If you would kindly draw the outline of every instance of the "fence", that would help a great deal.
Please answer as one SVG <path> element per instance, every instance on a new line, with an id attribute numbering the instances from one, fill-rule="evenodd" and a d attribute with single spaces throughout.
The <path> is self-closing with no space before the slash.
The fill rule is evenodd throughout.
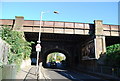
<path id="1" fill-rule="evenodd" d="M 99 65 L 98 66 L 92 67 L 80 67 L 80 68 L 89 72 L 97 73 L 101 74 L 112 75 L 110 76 L 120 77 L 120 68 L 114 67 L 112 67 Z"/>

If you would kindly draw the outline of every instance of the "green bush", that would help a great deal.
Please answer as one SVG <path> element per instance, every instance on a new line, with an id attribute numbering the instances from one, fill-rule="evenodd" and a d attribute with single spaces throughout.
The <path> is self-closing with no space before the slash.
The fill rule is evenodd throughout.
<path id="1" fill-rule="evenodd" d="M 105 63 L 110 66 L 116 67 L 120 67 L 120 44 L 113 44 L 115 45 L 108 46 L 107 49 L 106 53 L 107 55 L 106 56 Z"/>
<path id="2" fill-rule="evenodd" d="M 25 40 L 23 32 L 13 31 L 11 29 L 4 26 L 2 29 L 2 39 L 6 41 L 10 46 L 10 50 L 8 56 L 8 64 L 13 64 L 14 63 L 18 65 L 19 67 L 22 61 L 23 60 L 28 59 L 30 56 L 32 47 L 31 49 L 31 44 L 34 42 L 28 42 Z"/>

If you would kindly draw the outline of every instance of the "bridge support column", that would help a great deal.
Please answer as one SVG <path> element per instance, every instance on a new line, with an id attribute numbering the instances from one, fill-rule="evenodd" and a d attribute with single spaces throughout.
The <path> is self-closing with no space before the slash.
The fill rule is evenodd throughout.
<path id="1" fill-rule="evenodd" d="M 15 24 L 14 25 L 13 30 L 22 31 L 23 29 L 24 17 L 22 16 L 16 16 L 15 20 Z"/>
<path id="2" fill-rule="evenodd" d="M 95 58 L 98 59 L 99 59 L 100 55 L 105 53 L 106 51 L 106 45 L 105 38 L 103 30 L 103 25 L 102 27 L 103 23 L 102 25 L 102 20 L 96 20 L 94 21 L 95 27 L 95 36 L 94 40 L 95 46 Z"/>

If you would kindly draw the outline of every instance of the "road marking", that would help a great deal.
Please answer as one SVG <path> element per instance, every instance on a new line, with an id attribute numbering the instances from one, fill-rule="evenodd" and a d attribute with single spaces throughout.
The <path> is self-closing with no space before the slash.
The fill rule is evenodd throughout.
<path id="1" fill-rule="evenodd" d="M 70 78 L 76 80 L 74 79 L 78 80 L 76 78 L 71 75 L 64 72 L 63 72 L 65 75 L 69 77 L 70 75 Z M 79 79 L 81 81 L 85 81 L 80 79 Z"/>
<path id="2" fill-rule="evenodd" d="M 69 77 L 70 75 L 70 78 L 75 79 L 77 78 L 75 78 L 71 75 L 67 73 L 64 72 L 65 75 Z"/>
<path id="3" fill-rule="evenodd" d="M 71 75 L 69 73 L 69 76 L 73 79 L 77 79 L 75 78 Z"/>

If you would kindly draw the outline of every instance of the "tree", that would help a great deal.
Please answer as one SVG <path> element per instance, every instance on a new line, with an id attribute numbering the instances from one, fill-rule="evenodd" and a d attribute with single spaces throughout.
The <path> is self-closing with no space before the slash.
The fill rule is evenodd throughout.
<path id="1" fill-rule="evenodd" d="M 120 67 L 120 44 L 113 44 L 115 45 L 108 46 L 107 49 L 105 62 L 106 64 L 107 65 L 115 67 Z"/>

